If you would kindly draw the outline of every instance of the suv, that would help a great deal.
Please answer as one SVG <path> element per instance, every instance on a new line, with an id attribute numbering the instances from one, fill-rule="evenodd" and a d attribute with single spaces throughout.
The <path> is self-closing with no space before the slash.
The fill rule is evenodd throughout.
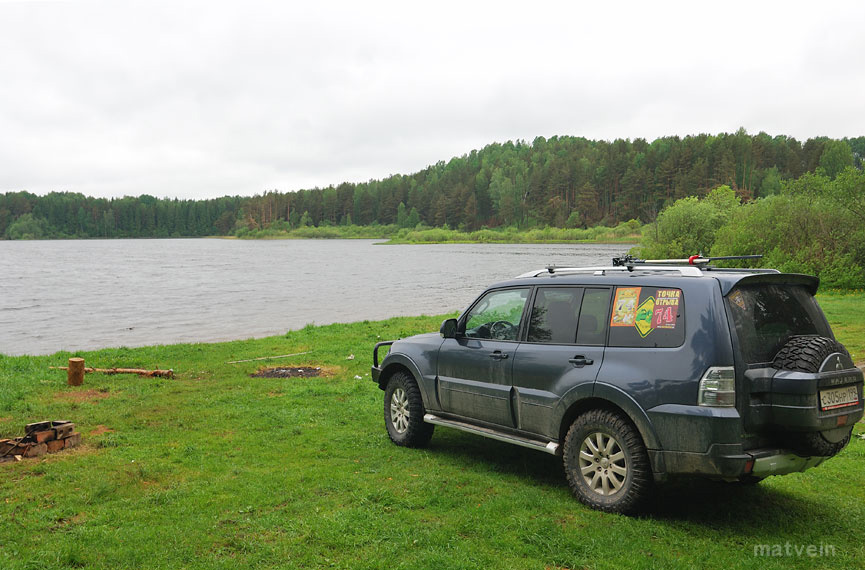
<path id="1" fill-rule="evenodd" d="M 819 283 L 817 277 L 756 269 L 723 269 L 710 266 L 707 259 L 695 256 L 680 265 L 667 261 L 649 264 L 629 257 L 614 260 L 613 266 L 590 268 L 546 268 L 487 288 L 457 319 L 445 319 L 439 332 L 376 344 L 373 354 L 372 378 L 384 392 L 384 420 L 391 441 L 400 446 L 421 447 L 428 443 L 437 424 L 562 456 L 569 487 L 584 504 L 607 512 L 631 513 L 638 509 L 654 483 L 675 475 L 700 475 L 729 481 L 756 482 L 768 476 L 803 471 L 838 453 L 849 441 L 853 425 L 863 416 L 863 375 L 834 336 L 814 297 Z M 378 349 L 392 344 L 386 357 L 379 364 Z"/>

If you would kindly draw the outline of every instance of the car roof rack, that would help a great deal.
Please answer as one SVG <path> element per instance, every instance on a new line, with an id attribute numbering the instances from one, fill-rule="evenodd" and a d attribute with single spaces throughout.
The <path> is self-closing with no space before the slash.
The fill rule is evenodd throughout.
<path id="1" fill-rule="evenodd" d="M 763 254 L 753 255 L 720 256 L 710 257 L 705 257 L 700 254 L 689 256 L 688 258 L 672 259 L 657 259 L 651 260 L 637 259 L 630 255 L 614 258 L 612 260 L 614 266 L 618 266 L 633 267 L 641 264 L 664 265 L 686 265 L 702 267 L 709 269 L 717 269 L 707 264 L 713 261 L 732 260 L 761 259 Z"/>
<path id="2" fill-rule="evenodd" d="M 649 260 L 633 258 L 630 254 L 612 259 L 613 265 L 600 267 L 559 267 L 551 265 L 542 270 L 535 270 L 518 276 L 517 278 L 537 277 L 545 274 L 554 275 L 561 275 L 585 273 L 593 273 L 597 275 L 603 275 L 609 272 L 625 271 L 630 272 L 637 270 L 644 273 L 678 272 L 681 276 L 696 277 L 703 277 L 703 271 L 766 273 L 778 273 L 776 269 L 753 268 L 719 268 L 708 264 L 713 261 L 747 259 L 761 259 L 762 255 L 725 256 L 707 257 L 696 255 L 681 259 L 663 259 Z"/>
<path id="3" fill-rule="evenodd" d="M 571 267 L 562 267 L 551 265 L 543 269 L 531 271 L 517 276 L 517 278 L 521 278 L 538 277 L 546 274 L 551 275 L 566 275 L 588 273 L 592 273 L 598 275 L 604 275 L 608 272 L 633 272 L 635 269 L 624 266 Z M 699 267 L 690 267 L 684 266 L 680 267 L 666 266 L 640 266 L 637 270 L 642 273 L 661 273 L 678 272 L 681 276 L 698 277 L 704 276 Z"/>

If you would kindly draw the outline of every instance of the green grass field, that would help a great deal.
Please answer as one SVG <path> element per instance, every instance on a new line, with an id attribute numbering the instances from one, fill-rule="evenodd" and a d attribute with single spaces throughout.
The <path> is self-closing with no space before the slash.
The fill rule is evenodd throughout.
<path id="1" fill-rule="evenodd" d="M 83 446 L 41 458 L 0 464 L 0 569 L 104 568 L 524 568 L 528 569 L 709 568 L 861 568 L 865 519 L 865 441 L 857 437 L 838 457 L 806 473 L 771 478 L 752 488 L 702 481 L 670 484 L 657 489 L 648 515 L 632 518 L 589 510 L 572 498 L 556 457 L 439 427 L 428 450 L 403 449 L 390 444 L 382 421 L 382 392 L 368 378 L 373 343 L 438 328 L 442 317 L 422 317 L 306 328 L 279 337 L 226 343 L 101 350 L 81 354 L 92 367 L 174 368 L 176 380 L 91 374 L 80 387 L 66 387 L 65 373 L 47 367 L 66 364 L 68 352 L 44 357 L 0 357 L 0 438 L 21 435 L 25 423 L 45 419 L 72 419 L 84 436 Z M 865 294 L 825 294 L 820 299 L 841 339 L 862 359 L 865 349 L 862 319 Z M 322 366 L 321 378 L 250 378 L 250 374 L 264 366 Z M 311 353 L 290 359 L 232 364 L 226 361 L 307 351 Z"/>

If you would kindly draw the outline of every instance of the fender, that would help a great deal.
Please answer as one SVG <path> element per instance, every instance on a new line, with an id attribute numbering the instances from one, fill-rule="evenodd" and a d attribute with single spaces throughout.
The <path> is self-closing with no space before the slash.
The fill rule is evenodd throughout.
<path id="1" fill-rule="evenodd" d="M 592 397 L 594 382 L 590 381 L 586 381 L 572 388 L 560 398 L 554 409 L 554 413 L 550 414 L 549 436 L 558 440 L 562 421 L 570 408 L 577 402 Z M 563 437 L 560 443 L 564 443 Z"/>
<path id="2" fill-rule="evenodd" d="M 597 381 L 594 385 L 593 397 L 600 398 L 609 401 L 623 410 L 630 418 L 636 426 L 642 437 L 647 450 L 658 450 L 662 449 L 660 440 L 649 417 L 636 401 L 619 388 L 612 385 Z"/>
<path id="3" fill-rule="evenodd" d="M 421 390 L 426 409 L 434 409 L 438 408 L 434 392 L 434 378 L 425 378 L 421 372 L 417 364 L 406 354 L 397 352 L 389 352 L 382 363 L 382 373 L 379 380 L 379 387 L 382 389 L 386 388 L 381 380 L 388 378 L 394 366 L 399 365 L 409 370 L 417 382 Z"/>

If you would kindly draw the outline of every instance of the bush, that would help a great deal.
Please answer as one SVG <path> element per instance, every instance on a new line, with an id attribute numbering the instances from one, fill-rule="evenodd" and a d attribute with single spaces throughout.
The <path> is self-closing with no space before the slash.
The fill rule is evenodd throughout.
<path id="1" fill-rule="evenodd" d="M 692 196 L 678 200 L 659 215 L 655 223 L 646 227 L 638 252 L 642 258 L 680 258 L 702 253 L 707 256 L 715 241 L 715 234 L 730 218 L 739 206 L 739 201 L 734 191 L 727 186 L 721 186 L 712 191 L 707 197 L 702 200 Z"/>

